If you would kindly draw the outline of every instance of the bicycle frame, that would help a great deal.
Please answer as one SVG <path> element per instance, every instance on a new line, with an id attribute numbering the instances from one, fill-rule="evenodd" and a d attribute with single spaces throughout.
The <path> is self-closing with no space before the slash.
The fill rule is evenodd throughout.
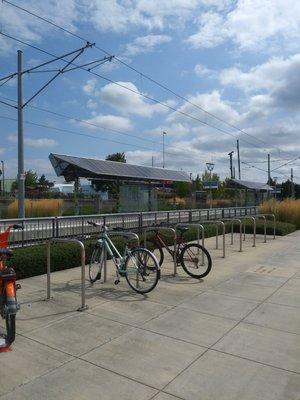
<path id="1" fill-rule="evenodd" d="M 163 239 L 165 236 L 159 232 L 156 232 L 153 241 L 154 243 L 158 243 L 160 246 L 165 248 L 172 257 L 174 257 L 174 250 L 170 249 L 170 248 L 167 244 Z M 182 246 L 183 245 L 187 243 L 182 236 L 177 237 L 178 247 L 177 252 Z"/>

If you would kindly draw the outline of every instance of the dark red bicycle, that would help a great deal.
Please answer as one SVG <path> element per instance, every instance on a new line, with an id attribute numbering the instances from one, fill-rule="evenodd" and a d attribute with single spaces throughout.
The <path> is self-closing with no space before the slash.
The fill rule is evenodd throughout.
<path id="1" fill-rule="evenodd" d="M 0 233 L 0 315 L 5 320 L 6 332 L 2 338 L 0 336 L 0 352 L 9 351 L 10 349 L 10 345 L 15 341 L 16 326 L 15 319 L 17 311 L 19 307 L 17 302 L 16 291 L 21 286 L 16 284 L 16 275 L 15 270 L 11 267 L 6 266 L 5 261 L 13 255 L 13 251 L 8 246 L 9 236 L 11 229 L 23 229 L 23 227 L 19 225 L 10 225 L 4 232 Z"/>
<path id="2" fill-rule="evenodd" d="M 177 230 L 179 234 L 177 237 L 176 260 L 177 264 L 181 265 L 185 272 L 193 278 L 200 279 L 208 275 L 212 267 L 212 262 L 211 257 L 206 248 L 197 243 L 188 243 L 184 237 L 184 233 L 190 229 L 187 227 L 178 227 Z M 156 257 L 161 267 L 164 260 L 164 248 L 171 256 L 174 260 L 174 251 L 168 244 L 168 235 L 162 233 L 158 226 L 157 229 L 153 228 L 153 232 L 151 231 L 152 235 L 147 237 L 144 246 L 152 251 Z"/>

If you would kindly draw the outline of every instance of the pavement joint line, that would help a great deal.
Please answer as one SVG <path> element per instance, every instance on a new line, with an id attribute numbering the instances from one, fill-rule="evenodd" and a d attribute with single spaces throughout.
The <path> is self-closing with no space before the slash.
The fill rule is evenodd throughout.
<path id="1" fill-rule="evenodd" d="M 59 365 L 54 367 L 47 371 L 21 384 L 12 388 L 13 389 L 1 394 L 0 397 L 1 398 L 4 396 L 14 392 L 17 389 L 23 386 L 26 386 L 32 382 L 33 382 L 36 380 L 52 373 L 58 369 L 64 366 L 72 361 L 74 361 L 75 357 L 72 356 L 72 358 L 63 362 Z"/>
<path id="2" fill-rule="evenodd" d="M 223 354 L 230 355 L 230 356 L 242 359 L 253 362 L 254 363 L 270 367 L 274 369 L 281 370 L 298 375 L 300 375 L 300 372 L 295 371 L 291 370 L 281 367 L 275 366 L 275 365 L 259 361 L 253 359 L 228 352 L 223 351 L 218 349 L 211 348 L 208 350 Z"/>
<path id="3" fill-rule="evenodd" d="M 210 346 L 198 357 L 194 360 L 179 373 L 166 385 L 161 389 L 163 390 L 172 382 L 185 371 L 202 357 L 210 350 L 212 350 L 215 345 L 219 342 L 234 329 L 242 322 L 253 312 L 260 306 L 267 301 L 267 299 L 271 297 L 274 293 L 281 289 L 281 288 L 287 282 L 285 282 L 271 294 L 265 299 L 258 304 L 255 308 L 248 313 L 241 319 L 220 338 L 214 343 Z M 298 272 L 294 272 L 296 273 L 286 281 L 288 281 L 293 278 L 293 277 Z M 280 370 L 281 368 L 271 365 L 269 365 Z M 259 363 L 261 363 L 255 360 L 250 360 Z M 290 371 L 293 372 L 295 371 Z"/>
<path id="4" fill-rule="evenodd" d="M 176 396 L 166 392 L 162 390 L 161 390 L 156 394 L 154 395 L 150 398 L 147 400 L 151 400 L 155 399 L 155 397 L 161 393 L 165 394 L 170 395 L 176 400 L 176 399 L 181 400 L 188 400 L 185 398 Z"/>
<path id="5" fill-rule="evenodd" d="M 289 305 L 281 303 L 277 303 L 273 301 L 274 302 L 268 301 L 268 304 L 278 305 L 288 307 L 299 309 L 300 308 L 300 304 L 299 306 L 292 305 Z"/>
<path id="6" fill-rule="evenodd" d="M 248 325 L 252 325 L 264 328 L 279 332 L 287 333 L 293 335 L 300 336 L 300 333 L 288 331 L 285 331 L 285 330 L 272 327 L 271 327 L 264 325 L 256 323 L 245 321 L 243 321 L 243 323 Z M 270 304 L 269 302 L 268 304 Z"/>

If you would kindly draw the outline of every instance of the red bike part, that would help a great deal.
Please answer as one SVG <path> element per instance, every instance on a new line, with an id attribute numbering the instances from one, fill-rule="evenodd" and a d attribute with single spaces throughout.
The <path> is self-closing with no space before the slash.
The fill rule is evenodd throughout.
<path id="1" fill-rule="evenodd" d="M 6 345 L 8 344 L 1 346 L 0 347 L 0 353 L 12 351 L 11 345 Z"/>

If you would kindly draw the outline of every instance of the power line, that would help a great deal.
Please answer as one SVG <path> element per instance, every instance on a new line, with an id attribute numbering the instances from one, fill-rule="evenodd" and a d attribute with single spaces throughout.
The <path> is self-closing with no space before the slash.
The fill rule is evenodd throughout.
<path id="1" fill-rule="evenodd" d="M 153 151 L 153 149 L 148 147 L 121 142 L 116 140 L 104 138 L 102 138 L 88 134 L 85 134 L 71 130 L 60 128 L 54 127 L 50 125 L 48 125 L 26 120 L 24 123 L 31 125 L 48 129 L 53 130 L 64 133 L 72 134 L 76 135 L 95 139 L 105 141 L 107 141 L 119 144 L 137 148 L 150 151 Z M 5 119 L 12 121 L 17 121 L 17 119 L 16 118 L 0 115 L 0 118 Z M 173 156 L 178 156 L 179 154 L 168 152 L 164 153 Z M 157 153 L 162 153 L 162 151 L 156 150 L 154 151 Z M 185 158 L 189 160 L 191 159 L 189 158 Z"/>
<path id="2" fill-rule="evenodd" d="M 74 63 L 70 63 L 70 64 L 75 66 L 99 78 L 115 85 L 133 93 L 143 97 L 172 111 L 180 114 L 188 118 L 198 122 L 206 126 L 214 129 L 220 132 L 230 136 L 236 139 L 237 136 L 214 125 L 208 123 L 196 117 L 178 109 L 152 97 L 140 92 L 121 84 L 109 78 L 103 76 L 95 72 L 80 66 Z M 39 48 L 24 41 L 7 34 L 0 32 L 0 34 L 10 39 L 32 48 L 45 54 L 49 55 L 53 57 L 57 57 L 57 56 L 43 49 Z M 261 150 L 261 146 L 256 145 L 253 143 L 249 142 L 243 138 L 240 139 L 244 142 Z M 61 59 L 63 61 L 69 63 L 67 60 Z M 266 151 L 265 149 L 262 150 Z"/>
<path id="3" fill-rule="evenodd" d="M 135 135 L 127 133 L 123 131 L 112 128 L 102 126 L 99 124 L 93 123 L 80 118 L 53 111 L 48 109 L 36 106 L 30 105 L 27 106 L 30 107 L 30 108 L 47 113 L 69 120 L 73 120 L 95 128 L 97 128 L 115 133 L 140 140 L 149 142 L 153 144 L 162 144 L 162 142 L 153 140 Z M 10 101 L 15 103 L 16 102 L 12 99 L 6 97 L 0 96 L 0 98 Z M 8 105 L 15 108 L 15 107 L 9 104 L 10 103 L 2 102 L 6 105 Z M 171 148 L 175 146 L 167 146 Z M 2 103 L 1 99 L 0 103 Z"/>
<path id="4" fill-rule="evenodd" d="M 50 125 L 42 124 L 26 120 L 24 123 L 27 124 L 52 130 L 54 130 L 60 132 L 65 133 L 82 136 L 104 141 L 107 141 L 131 147 L 135 147 L 152 151 L 152 149 L 147 147 L 136 145 L 118 141 L 112 139 L 102 138 L 88 134 L 85 134 L 71 130 L 69 130 L 61 128 L 54 127 Z M 13 121 L 17 121 L 17 119 L 15 118 L 0 115 L 0 118 L 9 120 Z"/>
<path id="5" fill-rule="evenodd" d="M 253 138 L 258 141 L 268 146 L 270 144 L 265 141 L 255 136 L 250 134 L 237 126 L 232 124 L 210 112 L 206 110 L 202 107 L 200 105 L 196 104 L 180 94 L 177 93 L 163 84 L 157 81 L 148 75 L 140 71 L 136 68 L 127 63 L 123 60 L 118 57 L 114 56 L 115 59 L 121 64 L 143 77 L 155 84 L 161 88 L 167 91 L 175 96 L 197 108 L 203 112 L 221 122 L 247 136 Z M 78 34 L 55 23 L 49 19 L 45 18 L 38 14 L 13 3 L 13 2 L 6 0 L 2 1 L 20 10 L 45 22 L 72 36 L 85 42 L 89 42 L 86 38 Z M 108 51 L 95 44 L 95 47 L 103 53 L 109 56 L 113 56 Z M 282 151 L 280 148 L 274 147 L 278 151 Z M 200 121 L 201 123 L 205 123 L 204 121 Z M 218 128 L 212 126 L 214 129 Z"/>

